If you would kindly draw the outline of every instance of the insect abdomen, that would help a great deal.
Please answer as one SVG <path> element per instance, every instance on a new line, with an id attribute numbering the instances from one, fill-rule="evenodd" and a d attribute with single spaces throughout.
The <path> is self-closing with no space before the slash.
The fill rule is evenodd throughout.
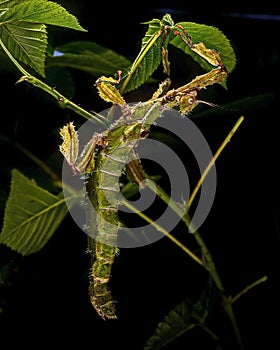
<path id="1" fill-rule="evenodd" d="M 118 248 L 113 246 L 103 244 L 103 243 L 96 241 L 95 246 L 95 260 L 92 267 L 90 284 L 89 287 L 89 292 L 90 300 L 92 304 L 100 316 L 104 319 L 116 319 L 115 303 L 111 295 L 108 285 L 109 280 L 111 276 L 111 270 L 114 259 L 117 252 Z"/>
<path id="2" fill-rule="evenodd" d="M 111 275 L 112 266 L 116 255 L 118 251 L 117 244 L 117 240 L 119 224 L 118 213 L 119 176 L 116 172 L 115 161 L 109 160 L 110 165 L 106 166 L 107 160 L 105 150 L 102 150 L 99 154 L 96 162 L 97 166 L 92 176 L 91 182 L 91 186 L 88 186 L 88 192 L 89 198 L 94 207 L 96 214 L 95 230 L 92 237 L 95 242 L 92 254 L 92 268 L 90 276 L 89 294 L 90 300 L 92 304 L 100 316 L 104 319 L 116 319 L 115 303 L 108 286 Z"/>

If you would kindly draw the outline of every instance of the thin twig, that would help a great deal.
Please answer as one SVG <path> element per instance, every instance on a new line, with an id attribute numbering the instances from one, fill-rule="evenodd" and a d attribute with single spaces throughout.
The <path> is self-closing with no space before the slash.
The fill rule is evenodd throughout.
<path id="1" fill-rule="evenodd" d="M 235 124 L 231 130 L 218 149 L 211 160 L 201 176 L 192 193 L 188 201 L 187 208 L 189 209 L 193 202 L 204 180 L 212 167 L 215 163 L 218 157 L 221 153 L 225 147 L 230 141 L 232 137 L 244 119 L 244 118 L 245 117 L 241 116 L 240 117 Z"/>
<path id="2" fill-rule="evenodd" d="M 93 120 L 98 123 L 103 123 L 104 120 L 101 120 L 102 116 L 96 114 L 96 113 L 92 114 L 71 101 L 64 96 L 56 90 L 45 83 L 39 79 L 33 76 L 22 67 L 9 51 L 4 44 L 0 38 L 0 45 L 13 63 L 23 75 L 18 81 L 17 83 L 25 81 L 42 90 L 46 92 L 50 95 L 55 98 L 58 103 L 62 108 L 66 108 L 72 110 L 83 117 L 87 119 Z"/>
<path id="3" fill-rule="evenodd" d="M 121 203 L 134 212 L 140 217 L 153 226 L 160 232 L 163 234 L 185 252 L 194 260 L 198 263 L 203 266 L 203 263 L 200 258 L 196 256 L 193 252 L 186 247 L 179 241 L 161 226 L 159 225 L 143 213 L 138 210 L 138 209 L 128 202 L 124 201 Z"/>
<path id="4" fill-rule="evenodd" d="M 266 282 L 268 278 L 267 276 L 263 276 L 263 277 L 254 282 L 246 287 L 241 291 L 237 294 L 235 295 L 237 296 L 232 297 L 231 302 L 233 303 L 237 300 L 244 294 L 246 293 L 251 289 L 255 287 L 261 283 Z"/>

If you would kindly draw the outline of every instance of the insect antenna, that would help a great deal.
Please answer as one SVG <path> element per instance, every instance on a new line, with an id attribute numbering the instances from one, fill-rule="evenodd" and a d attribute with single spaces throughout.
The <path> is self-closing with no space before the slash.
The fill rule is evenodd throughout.
<path id="1" fill-rule="evenodd" d="M 212 107 L 216 107 L 221 109 L 227 112 L 239 112 L 237 111 L 239 110 L 225 107 L 222 106 L 211 102 L 200 100 L 195 101 L 198 103 L 200 103 L 211 106 Z"/>

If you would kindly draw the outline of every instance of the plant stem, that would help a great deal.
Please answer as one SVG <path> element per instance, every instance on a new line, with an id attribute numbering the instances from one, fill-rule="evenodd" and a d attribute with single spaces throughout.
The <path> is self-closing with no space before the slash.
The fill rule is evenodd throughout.
<path id="1" fill-rule="evenodd" d="M 222 292 L 225 292 L 221 282 L 216 269 L 211 255 L 201 236 L 197 230 L 192 233 L 192 234 L 196 240 L 201 250 L 203 259 L 201 264 L 204 268 L 208 270 L 216 284 L 217 288 Z M 147 181 L 147 184 L 151 190 L 152 190 L 180 217 L 187 227 L 190 227 L 191 219 L 188 214 L 184 212 L 184 208 L 180 204 L 173 201 L 165 191 L 157 184 L 151 184 L 150 181 Z"/>
<path id="2" fill-rule="evenodd" d="M 159 225 L 143 213 L 138 211 L 138 209 L 128 202 L 124 201 L 121 203 L 134 212 L 140 217 L 153 226 L 160 232 L 164 234 L 167 237 L 181 249 L 189 255 L 192 259 L 198 263 L 198 264 L 203 265 L 203 264 L 202 260 L 198 257 L 190 250 L 186 247 L 179 241 L 161 226 Z"/>
<path id="3" fill-rule="evenodd" d="M 208 249 L 199 233 L 196 230 L 193 234 L 198 244 L 201 248 L 202 255 L 204 259 L 205 263 L 204 267 L 208 270 L 218 289 L 222 295 L 223 305 L 231 323 L 236 336 L 237 341 L 239 345 L 240 349 L 243 349 L 242 341 L 238 327 L 236 321 L 232 305 L 233 302 L 231 298 L 226 296 L 224 288 L 221 280 L 216 269 L 215 265 L 209 250 Z M 242 115 L 234 125 L 216 152 L 203 173 L 190 197 L 184 216 L 186 224 L 190 221 L 188 214 L 189 209 L 202 184 L 208 173 L 225 147 L 230 141 L 232 137 L 244 119 Z"/>
<path id="4" fill-rule="evenodd" d="M 200 265 L 204 267 L 209 273 L 215 284 L 217 288 L 220 292 L 222 296 L 223 305 L 226 313 L 229 319 L 230 320 L 240 348 L 242 350 L 243 348 L 242 342 L 238 327 L 236 322 L 231 299 L 225 295 L 225 290 L 216 268 L 211 254 L 198 231 L 197 229 L 192 233 L 201 250 L 202 256 L 202 260 L 197 257 L 195 260 L 199 259 Z M 186 213 L 181 205 L 171 200 L 167 193 L 157 184 L 150 184 L 150 181 L 147 181 L 148 186 L 152 190 L 167 204 L 179 215 L 188 228 L 190 227 L 191 219 L 187 213 Z M 192 257 L 192 253 L 185 247 L 184 251 L 188 252 L 188 255 Z M 167 238 L 174 238 L 170 233 Z M 179 244 L 175 243 L 181 248 L 182 248 L 180 241 Z M 136 212 L 139 215 L 144 214 Z M 150 223 L 152 223 L 148 217 Z"/>
<path id="5" fill-rule="evenodd" d="M 233 303 L 237 300 L 244 294 L 246 293 L 251 289 L 255 287 L 259 284 L 264 282 L 267 281 L 268 277 L 267 276 L 263 276 L 263 277 L 254 282 L 246 287 L 234 297 L 232 297 L 231 302 Z"/>
<path id="6" fill-rule="evenodd" d="M 192 205 L 194 199 L 198 192 L 198 191 L 211 168 L 215 163 L 218 157 L 221 153 L 225 147 L 231 140 L 232 137 L 237 130 L 241 123 L 243 122 L 244 118 L 243 116 L 240 116 L 236 123 L 235 123 L 233 127 L 216 152 L 206 168 L 200 178 L 191 195 L 188 201 L 187 209 L 188 208 Z"/>
<path id="7" fill-rule="evenodd" d="M 9 51 L 4 44 L 0 38 L 0 45 L 6 53 L 10 59 L 23 75 L 18 81 L 17 83 L 24 81 L 26 81 L 36 87 L 46 92 L 53 97 L 54 97 L 59 104 L 62 108 L 66 108 L 72 110 L 76 113 L 87 119 L 93 120 L 96 122 L 100 123 L 104 122 L 100 119 L 104 116 L 99 115 L 93 114 L 87 111 L 74 103 L 68 99 L 60 93 L 39 79 L 33 76 L 24 69 L 19 63 L 12 55 Z"/>
<path id="8" fill-rule="evenodd" d="M 241 116 L 235 124 L 231 130 L 218 149 L 203 173 L 190 197 L 186 210 L 179 204 L 170 199 L 170 198 L 161 187 L 156 184 L 151 186 L 149 180 L 147 183 L 150 189 L 154 191 L 159 197 L 175 211 L 190 230 L 191 220 L 188 214 L 189 209 L 192 203 L 209 171 L 225 147 L 230 141 L 233 135 L 236 131 L 245 117 Z M 232 306 L 232 299 L 226 296 L 224 287 L 218 273 L 211 254 L 198 231 L 199 230 L 192 230 L 192 233 L 195 239 L 201 250 L 203 266 L 209 273 L 216 285 L 217 289 L 221 292 L 223 304 L 225 310 L 230 320 L 237 339 L 239 345 L 241 350 L 243 347 L 241 337 L 239 331 Z"/>
<path id="9" fill-rule="evenodd" d="M 24 81 L 30 83 L 34 86 L 46 92 L 50 95 L 55 98 L 55 99 L 62 108 L 66 108 L 71 110 L 83 117 L 87 119 L 92 119 L 97 122 L 99 123 L 103 122 L 99 119 L 100 115 L 97 118 L 96 115 L 89 112 L 74 103 L 68 99 L 56 90 L 40 80 L 29 74 L 21 77 L 18 81 L 18 83 Z"/>

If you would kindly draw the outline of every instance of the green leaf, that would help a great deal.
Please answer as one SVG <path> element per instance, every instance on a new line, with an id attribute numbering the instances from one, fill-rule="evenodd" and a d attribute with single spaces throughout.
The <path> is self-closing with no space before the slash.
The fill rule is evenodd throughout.
<path id="1" fill-rule="evenodd" d="M 161 52 L 162 42 L 161 38 L 164 34 L 164 32 L 160 33 L 161 27 L 162 29 L 163 22 L 157 19 L 154 19 L 150 21 L 143 24 L 149 24 L 147 32 L 142 40 L 141 49 L 138 55 L 130 68 L 127 73 L 127 78 L 124 74 L 123 81 L 122 92 L 128 92 L 136 89 L 146 81 L 154 72 L 158 67 L 162 60 L 162 56 Z"/>
<path id="2" fill-rule="evenodd" d="M 143 350 L 159 350 L 178 337 L 197 326 L 202 326 L 202 329 L 206 329 L 205 320 L 209 312 L 213 305 L 216 296 L 210 283 L 207 293 L 203 290 L 198 301 L 194 304 L 188 299 L 184 299 L 183 301 L 176 305 L 174 309 L 170 311 L 158 325 L 153 335 L 148 340 Z M 211 332 L 208 333 L 212 335 L 213 340 L 217 341 L 217 337 Z"/>
<path id="3" fill-rule="evenodd" d="M 46 26 L 42 24 L 31 23 L 22 21 L 13 21 L 15 22 L 8 23 L 0 27 L 0 37 L 3 43 L 11 54 L 18 60 L 22 62 L 30 67 L 40 74 L 41 76 L 45 76 L 44 68 L 45 66 L 45 54 L 47 46 L 47 37 Z"/>
<path id="4" fill-rule="evenodd" d="M 45 78 L 45 66 L 47 43 L 47 36 L 46 25 L 53 25 L 65 27 L 76 30 L 85 31 L 78 23 L 75 17 L 67 12 L 64 8 L 57 4 L 46 0 L 29 0 L 17 1 L 0 1 L 0 38 L 3 44 L 15 59 L 22 62 Z"/>
<path id="5" fill-rule="evenodd" d="M 69 67 L 84 71 L 94 76 L 106 75 L 111 76 L 119 69 L 124 70 L 132 63 L 123 56 L 118 54 L 111 50 L 94 42 L 84 41 L 75 41 L 55 48 L 53 56 L 49 56 L 47 60 L 47 67 L 58 66 Z"/>
<path id="6" fill-rule="evenodd" d="M 190 22 L 181 22 L 176 24 L 183 26 L 186 31 L 190 36 L 193 42 L 196 43 L 203 42 L 208 49 L 216 49 L 220 54 L 224 64 L 228 72 L 231 73 L 234 68 L 236 64 L 236 57 L 233 49 L 228 38 L 222 33 L 219 29 L 212 26 Z M 199 63 L 202 68 L 208 71 L 214 67 L 211 65 L 198 55 L 192 51 L 190 49 L 182 40 L 179 36 L 175 36 L 169 43 L 180 49 L 185 53 L 191 56 L 195 61 Z"/>
<path id="7" fill-rule="evenodd" d="M 179 35 L 175 35 L 175 31 L 178 25 L 184 28 L 189 35 L 191 36 L 193 43 L 203 42 L 208 49 L 215 49 L 219 51 L 229 74 L 234 69 L 236 62 L 235 54 L 229 40 L 220 30 L 212 26 L 205 25 L 189 22 L 181 22 L 174 25 L 170 15 L 166 14 L 161 20 L 155 19 L 145 23 L 150 25 L 142 41 L 141 50 L 124 78 L 122 82 L 121 92 L 127 92 L 136 89 L 150 77 L 162 62 L 165 72 L 167 72 L 166 68 L 169 64 L 167 54 L 167 46 L 170 44 L 180 49 L 185 53 L 192 56 L 192 58 L 200 64 L 202 68 L 208 71 L 214 68 L 208 62 L 192 51 Z M 165 54 L 163 58 L 162 51 L 163 45 Z M 221 84 L 225 87 L 225 83 Z"/>
<path id="8" fill-rule="evenodd" d="M 43 0 L 17 0 L 19 1 L 13 0 L 15 1 L 4 1 L 0 2 L 0 7 L 8 8 L 8 11 L 2 13 L 2 15 L 0 18 L 0 25 L 15 21 L 20 21 L 38 23 L 59 26 L 81 31 L 86 31 L 78 22 L 76 18 L 60 5 L 54 2 Z"/>
<path id="9" fill-rule="evenodd" d="M 191 318 L 191 308 L 192 306 L 190 300 L 185 300 L 180 303 L 171 311 L 167 315 L 158 325 L 154 333 L 145 345 L 144 350 L 156 350 L 160 349 L 182 334 L 192 329 L 196 325 Z"/>
<path id="10" fill-rule="evenodd" d="M 43 248 L 56 230 L 59 225 L 64 218 L 68 211 L 63 194 L 56 196 L 41 188 L 22 174 L 17 169 L 13 169 L 12 174 L 11 189 L 9 197 L 7 201 L 4 216 L 4 222 L 2 231 L 0 235 L 0 242 L 8 246 L 12 249 L 23 255 L 28 255 L 36 252 Z"/>

